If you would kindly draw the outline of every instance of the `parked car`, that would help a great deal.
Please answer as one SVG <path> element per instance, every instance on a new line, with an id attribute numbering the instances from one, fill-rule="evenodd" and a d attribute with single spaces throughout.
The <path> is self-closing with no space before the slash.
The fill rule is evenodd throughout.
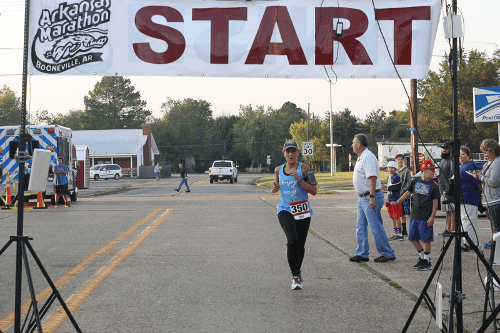
<path id="1" fill-rule="evenodd" d="M 117 180 L 122 177 L 122 170 L 120 166 L 116 164 L 99 164 L 92 166 L 90 169 L 90 177 L 95 179 L 93 180 L 97 180 L 101 178 L 105 179 L 112 178 L 116 179 Z"/>

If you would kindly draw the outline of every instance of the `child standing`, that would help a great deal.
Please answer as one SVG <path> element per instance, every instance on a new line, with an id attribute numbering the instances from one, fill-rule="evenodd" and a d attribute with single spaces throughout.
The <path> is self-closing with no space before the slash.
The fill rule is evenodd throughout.
<path id="1" fill-rule="evenodd" d="M 391 205 L 392 202 L 396 202 L 400 197 L 400 191 L 399 193 L 400 184 L 399 184 L 401 180 L 399 175 L 396 173 L 397 169 L 397 163 L 393 161 L 390 161 L 387 168 L 390 175 L 388 178 L 387 187 L 385 186 L 381 187 L 385 190 L 388 190 L 388 200 L 387 205 L 390 219 L 392 218 L 394 235 L 389 239 L 390 241 L 394 240 L 398 240 L 403 241 L 404 237 L 402 234 L 402 226 L 401 222 L 402 210 L 402 204 L 394 206 Z"/>
<path id="2" fill-rule="evenodd" d="M 418 270 L 431 270 L 430 258 L 431 248 L 431 243 L 433 240 L 433 226 L 440 196 L 439 190 L 436 184 L 432 179 L 434 176 L 436 167 L 431 160 L 424 160 L 421 165 L 422 177 L 418 177 L 412 180 L 410 187 L 396 202 L 391 203 L 393 206 L 399 204 L 413 194 L 413 198 L 414 206 L 411 212 L 408 238 L 418 252 L 420 257 L 418 263 L 412 267 Z"/>

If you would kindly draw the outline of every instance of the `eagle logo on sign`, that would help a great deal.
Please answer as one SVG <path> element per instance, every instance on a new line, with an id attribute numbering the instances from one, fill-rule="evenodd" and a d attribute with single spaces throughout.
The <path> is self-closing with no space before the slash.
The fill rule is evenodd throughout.
<path id="1" fill-rule="evenodd" d="M 474 99 L 475 121 L 500 121 L 500 117 L 495 114 L 490 112 L 500 107 L 500 87 L 485 87 L 481 88 L 474 88 Z"/>
<path id="2" fill-rule="evenodd" d="M 109 42 L 107 26 L 111 16 L 111 0 L 84 0 L 73 4 L 60 3 L 56 9 L 42 9 L 38 22 L 38 28 L 32 42 L 31 53 L 32 63 L 36 70 L 48 74 L 58 74 L 74 68 L 93 63 L 103 63 L 102 55 L 108 53 L 109 48 L 103 49 Z M 102 52 L 95 52 L 101 48 Z"/>

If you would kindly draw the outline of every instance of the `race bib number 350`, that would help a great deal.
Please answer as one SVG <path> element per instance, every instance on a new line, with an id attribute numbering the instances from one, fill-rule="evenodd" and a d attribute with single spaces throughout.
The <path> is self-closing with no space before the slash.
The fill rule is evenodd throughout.
<path id="1" fill-rule="evenodd" d="M 310 213 L 308 201 L 307 200 L 303 200 L 303 201 L 294 202 L 290 203 L 290 207 L 292 215 L 293 215 L 295 220 L 306 219 L 304 218 L 310 217 Z"/>

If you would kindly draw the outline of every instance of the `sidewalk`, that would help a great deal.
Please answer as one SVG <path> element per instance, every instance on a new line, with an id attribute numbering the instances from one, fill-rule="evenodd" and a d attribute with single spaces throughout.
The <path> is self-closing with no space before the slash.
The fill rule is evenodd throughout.
<path id="1" fill-rule="evenodd" d="M 311 232 L 345 254 L 345 260 L 354 255 L 357 246 L 355 233 L 357 213 L 356 209 L 357 195 L 352 191 L 344 191 L 338 194 L 328 195 L 320 195 L 310 198 L 314 214 L 311 224 Z M 395 249 L 397 259 L 393 262 L 377 263 L 372 260 L 378 256 L 370 230 L 369 234 L 370 250 L 370 261 L 362 264 L 350 263 L 352 265 L 360 265 L 377 275 L 383 280 L 410 296 L 414 294 L 416 302 L 432 271 L 417 271 L 412 267 L 418 260 L 418 254 L 406 237 L 404 241 L 390 241 L 391 246 Z M 486 275 L 486 270 L 479 260 L 475 252 L 462 252 L 463 290 L 467 298 L 463 301 L 464 327 L 474 332 L 481 326 L 485 297 L 482 281 Z M 451 275 L 455 240 L 453 240 L 445 256 L 442 267 L 432 282 L 427 292 L 434 299 L 435 284 L 438 280 L 443 286 L 443 292 L 449 295 L 451 288 Z M 448 238 L 444 238 L 438 235 L 445 230 L 445 213 L 439 213 L 436 219 L 434 231 L 434 241 L 432 245 L 431 260 L 437 261 Z M 490 222 L 485 218 L 480 218 L 478 222 L 478 236 L 481 243 L 487 242 L 491 239 Z M 382 214 L 386 231 L 389 237 L 393 234 L 392 227 L 392 222 L 385 209 Z M 449 313 L 449 297 L 443 300 L 444 315 Z M 279 197 L 270 195 L 266 199 L 273 203 L 278 202 Z M 484 255 L 489 260 L 491 250 L 483 249 Z M 397 315 L 409 318 L 410 312 Z M 495 272 L 500 273 L 498 266 L 494 266 Z M 435 327 L 435 323 L 430 324 Z"/>

